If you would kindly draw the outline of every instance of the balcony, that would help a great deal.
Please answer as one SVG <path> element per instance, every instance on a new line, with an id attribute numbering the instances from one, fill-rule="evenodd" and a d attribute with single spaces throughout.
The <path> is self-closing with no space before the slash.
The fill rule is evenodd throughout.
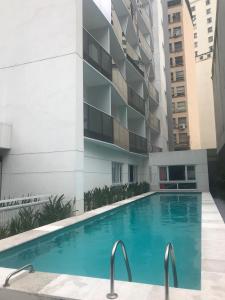
<path id="1" fill-rule="evenodd" d="M 129 151 L 129 133 L 127 129 L 122 126 L 121 125 L 117 120 L 113 119 L 113 130 L 114 140 L 114 144 L 124 149 Z"/>
<path id="2" fill-rule="evenodd" d="M 117 120 L 101 111 L 86 103 L 84 103 L 84 136 L 90 138 L 117 145 L 118 146 L 128 151 L 129 151 L 129 133 L 128 129 L 124 128 Z"/>
<path id="3" fill-rule="evenodd" d="M 83 58 L 95 68 L 105 76 L 109 79 L 112 80 L 112 59 L 111 55 L 104 50 L 104 49 L 95 39 L 89 32 L 84 29 L 83 30 Z"/>
<path id="4" fill-rule="evenodd" d="M 146 40 L 146 39 L 141 32 L 140 30 L 139 33 L 139 38 L 141 46 L 146 55 L 149 59 L 152 59 L 153 57 L 152 51 L 150 46 Z"/>
<path id="5" fill-rule="evenodd" d="M 123 35 L 119 20 L 115 11 L 113 7 L 112 10 L 112 18 L 111 22 L 113 30 L 121 47 L 122 48 L 123 48 L 122 39 L 123 39 Z"/>
<path id="6" fill-rule="evenodd" d="M 159 134 L 161 130 L 160 125 L 160 121 L 154 114 L 150 113 L 149 116 L 149 123 L 150 129 L 152 129 L 155 133 Z"/>
<path id="7" fill-rule="evenodd" d="M 143 9 L 141 4 L 139 8 L 138 8 L 141 15 L 145 23 L 145 26 L 149 29 L 151 25 L 150 20 L 150 18 L 147 14 L 144 8 Z"/>
<path id="8" fill-rule="evenodd" d="M 140 154 L 147 154 L 147 139 L 135 134 L 131 132 L 129 132 L 129 150 L 132 152 Z"/>
<path id="9" fill-rule="evenodd" d="M 115 85 L 117 88 L 119 92 L 127 104 L 128 95 L 127 86 L 127 85 L 126 81 L 120 71 L 116 64 L 113 64 L 112 69 L 112 80 Z"/>
<path id="10" fill-rule="evenodd" d="M 151 153 L 162 152 L 162 148 L 154 145 L 155 144 L 150 143 L 149 148 L 149 152 Z"/>
<path id="11" fill-rule="evenodd" d="M 145 103 L 144 99 L 135 92 L 132 88 L 128 87 L 128 104 L 143 115 L 145 115 Z"/>
<path id="12" fill-rule="evenodd" d="M 110 143 L 113 143 L 113 119 L 112 117 L 97 109 L 85 103 L 84 104 L 84 135 L 87 137 L 103 141 Z"/>
<path id="13" fill-rule="evenodd" d="M 128 42 L 126 45 L 126 50 L 127 58 L 130 62 L 141 75 L 143 78 L 144 76 L 144 71 L 142 67 L 141 69 L 140 63 L 140 59 L 136 52 L 135 51 L 129 44 Z"/>
<path id="14" fill-rule="evenodd" d="M 157 90 L 151 82 L 148 82 L 148 89 L 150 97 L 150 105 L 153 106 L 158 106 L 159 102 L 159 94 Z"/>

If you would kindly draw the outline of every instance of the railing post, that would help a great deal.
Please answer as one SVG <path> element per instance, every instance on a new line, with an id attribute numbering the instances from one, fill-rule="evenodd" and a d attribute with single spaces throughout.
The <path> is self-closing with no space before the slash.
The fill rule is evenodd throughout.
<path id="1" fill-rule="evenodd" d="M 110 292 L 106 295 L 108 299 L 114 299 L 118 298 L 118 294 L 116 293 L 115 292 L 114 286 L 115 274 L 115 257 L 116 251 L 119 245 L 121 245 L 122 250 L 127 270 L 128 275 L 128 279 L 131 283 L 132 279 L 131 271 L 127 254 L 126 249 L 124 243 L 120 240 L 118 240 L 118 241 L 114 243 L 110 260 Z"/>
<path id="2" fill-rule="evenodd" d="M 173 274 L 174 287 L 177 288 L 178 286 L 178 281 L 177 276 L 176 265 L 174 249 L 173 245 L 170 243 L 169 243 L 166 248 L 165 253 L 164 262 L 165 280 L 165 300 L 169 300 L 169 257 L 171 257 L 172 268 Z"/>

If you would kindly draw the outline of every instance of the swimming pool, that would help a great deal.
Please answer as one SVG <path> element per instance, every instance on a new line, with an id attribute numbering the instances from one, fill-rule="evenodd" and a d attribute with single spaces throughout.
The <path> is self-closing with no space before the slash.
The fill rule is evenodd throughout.
<path id="1" fill-rule="evenodd" d="M 201 278 L 201 194 L 195 193 L 158 193 L 123 206 L 101 215 L 76 224 L 0 253 L 0 266 L 17 268 L 31 262 L 37 271 L 42 271 L 105 278 L 109 278 L 109 260 L 113 243 L 119 239 L 123 240 L 127 249 L 134 281 L 138 282 L 162 285 L 164 281 L 163 260 L 165 247 L 168 242 L 172 242 L 175 249 L 179 286 L 183 288 L 199 289 Z M 123 280 L 127 277 L 122 257 L 118 251 L 116 261 L 116 278 Z"/>

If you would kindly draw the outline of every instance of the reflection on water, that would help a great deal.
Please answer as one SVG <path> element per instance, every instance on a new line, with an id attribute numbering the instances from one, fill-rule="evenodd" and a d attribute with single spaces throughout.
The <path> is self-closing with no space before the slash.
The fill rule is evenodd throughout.
<path id="1" fill-rule="evenodd" d="M 160 206 L 161 214 L 163 222 L 167 224 L 170 222 L 183 223 L 181 222 L 188 223 L 199 223 L 201 220 L 201 206 L 196 205 L 195 200 L 196 202 L 196 196 L 192 195 L 175 195 L 177 196 L 171 195 L 160 195 Z"/>

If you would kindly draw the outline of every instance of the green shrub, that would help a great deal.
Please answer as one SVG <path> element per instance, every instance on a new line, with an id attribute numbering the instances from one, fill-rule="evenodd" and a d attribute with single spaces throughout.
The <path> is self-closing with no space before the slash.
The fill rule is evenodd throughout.
<path id="1" fill-rule="evenodd" d="M 56 221 L 64 219 L 71 216 L 73 211 L 73 206 L 71 202 L 71 201 L 64 203 L 65 200 L 64 195 L 60 195 L 62 196 L 49 197 L 49 202 L 45 204 L 42 210 L 39 214 L 38 218 L 39 226 L 45 225 Z"/>
<path id="2" fill-rule="evenodd" d="M 16 234 L 35 228 L 39 226 L 39 222 L 38 217 L 39 211 L 36 212 L 30 207 L 26 208 L 23 208 L 19 210 L 18 216 L 14 217 L 11 221 L 9 225 L 9 234 L 12 235 Z"/>
<path id="3" fill-rule="evenodd" d="M 4 227 L 0 227 L 0 239 L 3 239 L 9 236 L 9 231 L 8 226 L 2 226 Z"/>
<path id="4" fill-rule="evenodd" d="M 41 211 L 38 210 L 36 211 L 30 207 L 26 208 L 19 209 L 18 215 L 11 219 L 8 225 L 4 227 L 0 227 L 0 239 L 6 238 L 6 237 L 20 233 L 44 225 L 66 218 L 71 216 L 73 212 L 73 207 L 75 200 L 72 203 L 71 201 L 64 203 L 65 199 L 63 194 L 60 196 L 49 197 L 49 202 L 44 205 Z"/>
<path id="5" fill-rule="evenodd" d="M 104 206 L 105 205 L 114 203 L 133 196 L 139 195 L 143 193 L 147 192 L 151 189 L 149 185 L 146 181 L 141 183 L 127 184 L 116 186 L 105 186 L 102 188 L 95 188 L 92 190 L 85 193 L 84 194 L 84 210 L 87 211 Z"/>

